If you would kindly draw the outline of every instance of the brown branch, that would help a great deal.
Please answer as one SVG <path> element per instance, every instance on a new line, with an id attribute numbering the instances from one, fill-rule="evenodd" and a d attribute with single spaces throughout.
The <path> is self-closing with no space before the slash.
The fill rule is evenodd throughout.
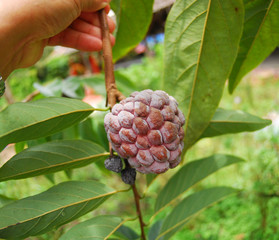
<path id="1" fill-rule="evenodd" d="M 109 107 L 113 107 L 118 101 L 120 101 L 126 97 L 118 90 L 115 82 L 114 73 L 114 68 L 112 54 L 112 49 L 110 41 L 110 37 L 109 28 L 107 21 L 107 16 L 104 9 L 103 9 L 99 11 L 99 16 L 101 27 L 102 33 L 103 49 L 103 53 L 105 72 L 105 78 L 107 97 L 107 103 Z M 137 213 L 140 225 L 141 231 L 141 238 L 142 240 L 146 240 L 145 234 L 144 231 L 144 227 L 145 225 L 143 221 L 142 214 L 140 206 L 140 197 L 139 195 L 135 184 L 132 185 L 132 186 Z M 113 152 L 110 144 L 110 152 L 112 156 Z M 129 165 L 128 161 L 124 162 Z"/>
<path id="2" fill-rule="evenodd" d="M 141 240 L 146 240 L 144 229 L 145 223 L 143 221 L 142 214 L 140 206 L 140 197 L 135 184 L 133 184 L 132 187 L 134 195 L 134 199 L 136 204 L 137 213 L 140 225 L 141 231 Z"/>
<path id="3" fill-rule="evenodd" d="M 99 12 L 99 16 L 101 27 L 102 32 L 103 50 L 104 65 L 105 71 L 106 93 L 107 91 L 107 103 L 109 107 L 112 107 L 118 102 L 125 98 L 122 93 L 118 90 L 115 82 L 114 73 L 114 68 L 112 54 L 112 49 L 110 39 L 110 35 L 109 28 L 107 20 L 107 16 L 105 11 L 106 10 L 102 9 Z"/>

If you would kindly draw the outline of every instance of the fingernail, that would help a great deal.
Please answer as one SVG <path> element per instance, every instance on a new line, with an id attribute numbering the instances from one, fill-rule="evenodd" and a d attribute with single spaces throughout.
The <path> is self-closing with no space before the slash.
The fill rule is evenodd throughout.
<path id="1" fill-rule="evenodd" d="M 105 8 L 108 4 L 108 2 L 101 2 L 103 3 L 99 6 L 102 8 Z"/>

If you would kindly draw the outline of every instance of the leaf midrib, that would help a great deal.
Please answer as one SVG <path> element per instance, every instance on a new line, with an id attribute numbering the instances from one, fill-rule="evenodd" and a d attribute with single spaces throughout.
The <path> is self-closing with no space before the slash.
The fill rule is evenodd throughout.
<path id="1" fill-rule="evenodd" d="M 50 117 L 46 119 L 39 121 L 38 122 L 27 125 L 26 126 L 14 129 L 12 131 L 4 133 L 3 135 L 0 135 L 0 139 L 1 138 L 5 137 L 19 130 L 23 130 L 29 127 L 35 126 L 35 125 L 43 123 L 50 120 L 54 120 L 53 119 L 62 117 L 75 113 L 83 112 L 87 112 L 94 111 L 94 108 L 89 109 L 77 110 L 62 114 L 58 116 L 52 117 Z"/>
<path id="2" fill-rule="evenodd" d="M 187 136 L 187 132 L 190 118 L 191 113 L 191 109 L 193 101 L 194 91 L 195 91 L 195 87 L 197 80 L 197 76 L 200 64 L 201 54 L 202 56 L 203 45 L 205 37 L 205 32 L 208 20 L 208 18 L 210 10 L 211 2 L 213 0 L 209 0 L 207 10 L 204 27 L 203 30 L 201 41 L 201 44 L 199 54 L 197 61 L 197 66 L 195 71 L 195 75 L 192 89 L 191 94 L 189 105 L 189 110 L 186 118 L 185 125 L 185 136 Z"/>
<path id="3" fill-rule="evenodd" d="M 29 219 L 23 220 L 25 221 L 20 222 L 20 224 L 30 221 L 35 220 L 37 218 L 39 218 L 49 214 L 57 211 L 63 208 L 67 208 L 76 205 L 86 202 L 91 201 L 95 199 L 102 198 L 113 194 L 119 192 L 115 190 L 114 191 L 107 193 L 96 196 L 91 198 L 87 198 L 81 201 L 65 205 L 53 210 L 46 212 L 45 213 Z M 7 226 L 0 228 L 0 231 L 8 228 L 14 225 L 11 225 Z"/>
<path id="4" fill-rule="evenodd" d="M 52 168 L 69 164 L 75 163 L 79 161 L 84 161 L 88 160 L 92 158 L 95 158 L 108 155 L 110 154 L 107 152 L 104 153 L 95 155 L 86 157 L 80 158 L 74 160 L 69 163 L 70 162 L 64 163 L 66 162 L 53 165 L 50 165 L 44 168 L 39 168 L 35 170 L 29 171 L 28 171 L 21 173 L 13 175 L 10 175 L 10 177 L 2 178 L 0 178 L 0 182 L 9 179 L 22 175 L 32 173 L 39 171 L 46 170 Z M 38 160 L 42 160 L 40 159 L 38 158 Z M 26 159 L 28 159 L 27 156 Z"/>

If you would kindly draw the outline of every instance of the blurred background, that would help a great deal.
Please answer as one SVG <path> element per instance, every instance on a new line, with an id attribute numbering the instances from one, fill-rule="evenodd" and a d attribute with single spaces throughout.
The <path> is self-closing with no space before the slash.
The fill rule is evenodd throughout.
<path id="1" fill-rule="evenodd" d="M 244 158 L 246 162 L 229 167 L 218 172 L 195 186 L 193 191 L 217 185 L 226 185 L 242 189 L 239 194 L 230 197 L 204 211 L 188 223 L 184 229 L 173 237 L 174 240 L 186 239 L 193 240 L 210 240 L 279 239 L 279 216 L 276 210 L 279 209 L 279 62 L 279 49 L 277 48 L 263 63 L 246 76 L 231 96 L 226 88 L 220 106 L 229 109 L 242 110 L 273 121 L 272 125 L 254 133 L 245 133 L 200 140 L 186 155 L 186 162 L 216 153 L 223 153 L 232 154 Z M 0 99 L 0 110 L 10 104 L 21 101 L 25 102 L 45 97 L 60 96 L 81 99 L 94 107 L 105 108 L 105 92 L 104 77 L 102 73 L 102 58 L 101 53 L 86 53 L 60 47 L 47 47 L 41 60 L 32 67 L 14 71 L 7 81 L 7 90 L 5 96 Z M 115 63 L 115 77 L 119 89 L 127 96 L 135 90 L 152 89 L 160 89 L 163 69 L 163 58 L 164 24 L 173 1 L 160 1 L 155 2 L 152 24 L 145 39 L 132 51 L 124 58 Z M 61 182 L 68 178 L 75 179 L 99 179 L 107 175 L 112 186 L 119 180 L 119 176 L 107 173 L 93 165 L 66 173 L 61 172 L 51 176 L 42 176 L 23 180 L 0 182 L 0 206 L 12 200 L 35 194 L 47 189 L 55 183 Z M 86 137 L 107 147 L 107 142 L 103 126 L 104 113 L 94 113 L 90 118 L 79 125 L 52 137 L 59 138 L 62 134 L 64 139 L 79 138 L 86 133 L 82 132 L 84 125 L 90 125 L 93 135 Z M 120 199 L 107 202 L 94 213 L 124 214 L 134 213 L 133 205 L 120 197 Z M 11 144 L 0 155 L 0 166 L 12 156 L 23 149 L 24 145 L 15 145 Z M 155 204 L 151 193 L 166 182 L 163 174 L 150 190 L 150 196 L 144 204 L 143 210 Z M 42 236 L 29 239 L 55 239 L 56 231 Z M 28 141 L 28 147 L 39 143 Z M 146 219 L 152 213 L 145 212 Z M 124 203 L 122 207 L 118 205 L 119 201 Z"/>

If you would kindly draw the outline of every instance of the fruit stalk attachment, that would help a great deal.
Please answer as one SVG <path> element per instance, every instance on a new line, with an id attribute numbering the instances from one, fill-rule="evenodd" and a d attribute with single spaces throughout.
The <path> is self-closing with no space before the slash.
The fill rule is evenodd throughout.
<path id="1" fill-rule="evenodd" d="M 112 108 L 115 104 L 125 98 L 123 94 L 118 90 L 115 82 L 114 71 L 113 59 L 112 54 L 112 49 L 111 45 L 110 38 L 109 28 L 107 20 L 107 15 L 104 9 L 100 9 L 102 10 L 99 10 L 99 16 L 101 27 L 102 32 L 103 50 L 104 66 L 105 74 L 105 78 L 107 97 L 107 105 Z"/>
<path id="2" fill-rule="evenodd" d="M 114 73 L 114 69 L 112 53 L 112 49 L 110 41 L 110 36 L 106 13 L 104 9 L 100 9 L 99 12 L 99 18 L 101 26 L 103 46 L 103 54 L 104 62 L 105 78 L 106 90 L 107 96 L 106 105 L 111 108 L 118 102 L 126 98 L 117 88 L 115 81 Z M 137 213 L 140 225 L 141 233 L 141 239 L 144 240 L 146 239 L 144 229 L 145 225 L 142 218 L 142 214 L 140 206 L 140 198 L 135 184 L 132 184 L 132 187 L 134 196 L 134 200 L 136 205 Z M 114 155 L 110 144 L 110 150 L 111 156 Z M 126 161 L 125 163 L 130 167 L 129 163 Z"/>

